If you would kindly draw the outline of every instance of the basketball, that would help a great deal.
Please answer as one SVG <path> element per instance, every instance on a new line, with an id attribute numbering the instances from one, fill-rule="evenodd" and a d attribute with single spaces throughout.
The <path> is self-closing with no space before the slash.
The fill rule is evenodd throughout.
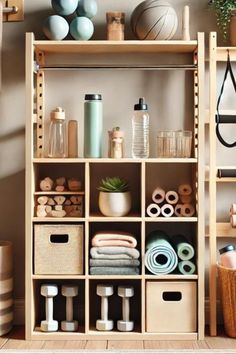
<path id="1" fill-rule="evenodd" d="M 134 10 L 131 17 L 131 24 L 132 30 L 134 34 L 138 39 L 143 40 L 169 40 L 173 37 L 176 32 L 178 24 L 178 20 L 177 15 L 174 9 L 168 2 L 160 0 L 146 0 L 139 4 Z"/>

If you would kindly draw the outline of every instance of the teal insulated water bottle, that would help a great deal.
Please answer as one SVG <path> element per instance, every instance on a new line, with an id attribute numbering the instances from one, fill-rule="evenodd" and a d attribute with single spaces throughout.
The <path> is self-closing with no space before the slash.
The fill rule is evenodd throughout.
<path id="1" fill-rule="evenodd" d="M 84 157 L 89 158 L 102 158 L 102 140 L 103 120 L 102 97 L 100 94 L 85 94 L 84 113 Z"/>

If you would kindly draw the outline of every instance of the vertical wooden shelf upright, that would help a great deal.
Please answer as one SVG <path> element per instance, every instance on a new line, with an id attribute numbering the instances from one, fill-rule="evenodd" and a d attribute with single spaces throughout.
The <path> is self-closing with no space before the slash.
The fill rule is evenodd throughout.
<path id="1" fill-rule="evenodd" d="M 209 111 L 209 145 L 210 149 L 209 170 L 209 208 L 209 252 L 210 256 L 209 279 L 210 318 L 210 332 L 211 336 L 217 336 L 217 252 L 217 237 L 236 237 L 236 229 L 232 228 L 229 222 L 217 222 L 217 212 L 216 208 L 217 204 L 217 187 L 219 184 L 232 183 L 236 183 L 236 177 L 227 177 L 217 178 L 217 169 L 223 169 L 227 170 L 236 169 L 236 165 L 226 166 L 218 166 L 216 150 L 217 145 L 216 128 L 216 116 L 217 94 L 217 64 L 221 62 L 227 63 L 228 49 L 230 54 L 230 58 L 232 62 L 236 62 L 236 47 L 221 47 L 217 46 L 217 35 L 214 31 L 210 33 L 209 50 L 209 79 L 210 83 L 209 92 L 210 95 L 209 100 L 210 104 Z M 226 116 L 236 116 L 236 110 L 221 110 L 220 113 Z"/>
<path id="2" fill-rule="evenodd" d="M 199 32 L 197 40 L 189 41 L 123 41 L 119 42 L 107 41 L 91 41 L 87 42 L 71 41 L 36 41 L 32 33 L 26 33 L 26 86 L 27 108 L 26 139 L 26 294 L 26 338 L 30 340 L 104 339 L 123 340 L 175 340 L 179 339 L 188 340 L 204 339 L 204 231 L 204 121 L 205 117 L 204 100 L 204 34 Z M 193 101 L 194 105 L 191 112 L 194 140 L 192 158 L 176 158 L 164 159 L 160 158 L 138 159 L 126 158 L 117 160 L 108 158 L 94 159 L 79 158 L 75 159 L 51 159 L 44 156 L 44 73 L 47 68 L 47 56 L 54 55 L 82 54 L 88 54 L 94 57 L 98 53 L 108 56 L 113 53 L 124 54 L 150 54 L 154 56 L 163 53 L 167 55 L 178 54 L 188 55 L 191 61 L 190 65 L 153 65 L 149 70 L 161 69 L 188 70 L 192 72 Z M 35 275 L 33 261 L 34 253 L 34 223 L 82 223 L 84 227 L 84 275 Z M 196 322 L 196 330 L 182 333 L 178 332 L 153 333 L 147 332 L 146 315 L 146 285 L 147 281 L 186 282 L 194 282 L 196 286 L 197 307 L 195 312 Z M 150 275 L 146 272 L 144 264 L 145 246 L 145 237 L 150 228 L 161 224 L 177 227 L 184 225 L 193 233 L 195 242 L 197 259 L 197 273 L 193 275 L 170 274 L 163 276 Z M 141 256 L 140 274 L 133 276 L 94 276 L 89 274 L 89 251 L 91 236 L 102 226 L 114 224 L 138 234 L 138 246 Z M 56 169 L 59 164 L 62 171 L 79 167 L 84 176 L 85 204 L 85 211 L 82 218 L 38 218 L 34 216 L 35 202 L 35 195 L 37 195 L 38 173 L 42 167 L 50 176 L 50 171 Z M 196 202 L 196 216 L 188 218 L 179 217 L 165 218 L 151 218 L 146 216 L 146 208 L 148 201 L 147 192 L 149 185 L 148 174 L 165 169 L 166 165 L 173 169 L 178 168 L 187 169 L 194 191 Z M 75 333 L 64 332 L 44 333 L 40 331 L 39 325 L 43 315 L 43 302 L 39 303 L 40 294 L 39 290 L 41 283 L 51 281 L 61 285 L 64 281 L 82 284 L 84 304 L 83 313 L 83 326 Z M 123 333 L 115 330 L 110 332 L 100 332 L 95 329 L 96 312 L 94 306 L 98 307 L 99 303 L 96 299 L 95 288 L 99 281 L 105 281 L 115 285 L 132 283 L 136 291 L 135 331 L 128 333 Z M 131 214 L 125 217 L 115 218 L 108 218 L 99 214 L 97 206 L 92 204 L 90 195 L 103 169 L 119 172 L 120 168 L 128 173 L 138 192 L 137 202 Z M 133 69 L 142 70 L 146 68 L 134 63 L 128 66 L 123 64 L 116 66 L 125 70 Z M 36 103 L 34 103 L 34 91 L 36 87 Z M 107 64 L 101 66 L 104 71 Z M 33 152 L 36 145 L 37 154 Z M 115 305 L 111 311 L 116 311 Z M 49 68 L 54 68 L 52 63 Z M 99 70 L 99 65 L 94 66 Z"/>

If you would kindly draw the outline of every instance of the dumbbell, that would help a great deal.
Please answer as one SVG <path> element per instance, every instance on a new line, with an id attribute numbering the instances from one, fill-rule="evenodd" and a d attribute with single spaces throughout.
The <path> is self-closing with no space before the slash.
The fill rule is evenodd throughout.
<path id="1" fill-rule="evenodd" d="M 129 320 L 130 314 L 130 302 L 129 304 L 130 298 L 134 296 L 134 289 L 133 287 L 123 286 L 119 286 L 118 289 L 118 294 L 121 298 L 122 296 L 122 315 L 123 319 L 117 321 L 117 329 L 120 331 L 124 331 L 124 332 L 128 331 L 132 331 L 134 328 L 134 322 Z"/>
<path id="2" fill-rule="evenodd" d="M 58 293 L 58 289 L 57 285 L 53 284 L 45 284 L 41 286 L 41 295 L 46 297 L 45 298 L 45 308 L 46 320 L 41 321 L 40 329 L 45 332 L 50 332 L 57 331 L 58 329 L 58 321 L 54 320 L 53 319 L 53 297 L 55 297 Z"/>
<path id="3" fill-rule="evenodd" d="M 113 286 L 100 284 L 101 285 L 97 285 L 97 287 L 96 292 L 98 296 L 101 296 L 101 319 L 97 320 L 96 323 L 96 329 L 100 331 L 109 331 L 113 329 L 113 320 L 109 320 L 108 317 L 108 297 L 112 295 L 113 295 Z"/>
<path id="4" fill-rule="evenodd" d="M 78 294 L 78 286 L 68 285 L 63 285 L 61 291 L 62 295 L 66 297 L 66 320 L 61 322 L 61 329 L 64 331 L 71 331 L 69 332 L 77 331 L 78 329 L 78 321 L 74 320 L 73 319 L 73 297 L 77 296 Z"/>

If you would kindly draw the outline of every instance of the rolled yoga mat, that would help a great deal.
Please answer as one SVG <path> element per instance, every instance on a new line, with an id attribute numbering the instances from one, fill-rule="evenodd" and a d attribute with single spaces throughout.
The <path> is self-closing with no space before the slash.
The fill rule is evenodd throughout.
<path id="1" fill-rule="evenodd" d="M 152 196 L 152 198 L 153 202 L 158 204 L 162 203 L 165 199 L 165 192 L 162 188 L 158 187 L 153 191 Z"/>
<path id="2" fill-rule="evenodd" d="M 164 204 L 161 208 L 161 213 L 163 217 L 169 217 L 173 216 L 174 212 L 174 207 L 172 205 L 168 204 Z"/>
<path id="3" fill-rule="evenodd" d="M 192 187 L 188 184 L 183 184 L 178 187 L 178 191 L 179 195 L 191 195 L 192 193 Z"/>
<path id="4" fill-rule="evenodd" d="M 160 209 L 159 205 L 153 203 L 151 204 L 147 207 L 147 215 L 150 217 L 157 217 L 159 216 L 161 212 L 161 207 Z"/>
<path id="5" fill-rule="evenodd" d="M 171 245 L 168 237 L 164 231 L 157 230 L 150 233 L 147 239 L 146 244 L 145 265 L 148 270 L 153 274 L 158 275 L 162 275 L 168 274 L 174 271 L 177 266 L 178 262 L 177 254 L 174 249 Z"/>
<path id="6" fill-rule="evenodd" d="M 178 263 L 178 268 L 180 273 L 184 275 L 191 275 L 195 273 L 196 269 L 196 268 L 195 264 L 191 261 L 182 261 Z"/>
<path id="7" fill-rule="evenodd" d="M 178 203 L 179 197 L 178 193 L 174 191 L 168 191 L 166 194 L 165 198 L 168 205 L 169 204 L 174 205 Z"/>
<path id="8" fill-rule="evenodd" d="M 193 258 L 195 254 L 194 248 L 193 247 L 187 239 L 182 235 L 176 235 L 171 238 L 171 242 L 179 258 L 183 261 L 187 261 Z"/>

